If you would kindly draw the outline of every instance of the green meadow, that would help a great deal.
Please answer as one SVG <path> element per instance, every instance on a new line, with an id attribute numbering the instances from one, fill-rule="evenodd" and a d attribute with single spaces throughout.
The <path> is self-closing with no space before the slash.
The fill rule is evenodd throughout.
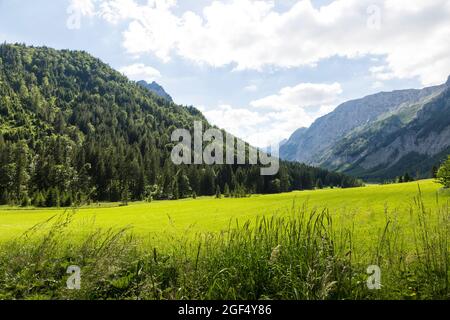
<path id="1" fill-rule="evenodd" d="M 195 199 L 172 201 L 155 201 L 151 203 L 132 203 L 128 206 L 119 206 L 119 204 L 98 204 L 77 209 L 71 231 L 83 233 L 94 228 L 116 228 L 129 227 L 135 234 L 144 238 L 152 238 L 177 233 L 217 232 L 227 230 L 231 224 L 242 223 L 264 216 L 292 214 L 292 208 L 327 209 L 336 220 L 348 220 L 349 217 L 365 231 L 382 226 L 386 220 L 386 212 L 406 223 L 409 219 L 409 211 L 421 189 L 425 205 L 431 209 L 437 206 L 437 198 L 440 197 L 440 204 L 444 203 L 449 197 L 439 191 L 442 187 L 431 180 L 424 180 L 419 182 L 385 185 L 371 185 L 363 188 L 345 189 L 331 189 L 299 192 L 271 195 L 256 195 L 246 198 L 225 198 L 219 199 L 207 197 Z M 19 236 L 29 229 L 65 211 L 67 209 L 28 209 L 0 207 L 0 240 L 7 240 Z"/>
<path id="2" fill-rule="evenodd" d="M 412 183 L 370 186 L 352 189 L 330 189 L 234 199 L 201 198 L 189 200 L 133 203 L 126 207 L 115 204 L 96 204 L 76 209 L 42 210 L 0 207 L 0 299 L 159 299 L 168 300 L 199 299 L 251 300 L 268 299 L 310 300 L 339 299 L 450 299 L 450 226 L 449 193 L 430 179 Z M 80 290 L 66 290 L 67 268 L 73 264 L 82 269 L 82 285 Z M 377 265 L 382 273 L 379 290 L 369 289 L 367 267 Z"/>

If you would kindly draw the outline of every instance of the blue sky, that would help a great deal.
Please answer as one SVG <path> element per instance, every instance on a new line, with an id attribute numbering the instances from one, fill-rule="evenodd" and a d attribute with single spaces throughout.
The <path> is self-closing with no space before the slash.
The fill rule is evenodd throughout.
<path id="1" fill-rule="evenodd" d="M 446 0 L 310 0 L 226 0 L 222 1 L 200 0 L 40 0 L 32 1 L 0 0 L 0 41 L 14 42 L 87 51 L 133 79 L 154 80 L 163 85 L 177 103 L 196 106 L 201 109 L 212 123 L 224 128 L 256 145 L 263 146 L 288 137 L 297 128 L 310 125 L 316 118 L 330 112 L 341 102 L 376 92 L 407 88 L 419 88 L 444 82 L 450 73 L 450 1 Z"/>

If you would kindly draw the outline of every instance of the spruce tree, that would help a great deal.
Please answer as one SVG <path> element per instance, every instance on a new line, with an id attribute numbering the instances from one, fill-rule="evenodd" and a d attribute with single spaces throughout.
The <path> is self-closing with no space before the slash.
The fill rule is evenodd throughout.
<path id="1" fill-rule="evenodd" d="M 219 185 L 217 185 L 216 192 L 216 197 L 217 199 L 221 199 L 222 197 L 221 190 Z"/>
<path id="2" fill-rule="evenodd" d="M 224 190 L 224 194 L 226 198 L 230 198 L 231 196 L 229 185 L 226 183 L 225 182 Z"/>

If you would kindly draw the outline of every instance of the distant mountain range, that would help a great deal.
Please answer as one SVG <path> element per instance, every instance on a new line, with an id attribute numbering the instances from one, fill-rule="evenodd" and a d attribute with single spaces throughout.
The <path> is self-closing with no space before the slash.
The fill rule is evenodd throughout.
<path id="1" fill-rule="evenodd" d="M 450 151 L 450 77 L 445 84 L 417 90 L 403 90 L 374 94 L 361 99 L 346 102 L 339 106 L 331 113 L 315 121 L 311 127 L 298 129 L 280 149 L 280 155 L 282 159 L 301 162 L 343 172 L 369 180 L 378 180 L 390 179 L 407 172 L 418 177 L 429 177 L 432 166 L 440 162 Z"/>
<path id="2" fill-rule="evenodd" d="M 174 102 L 171 96 L 165 91 L 163 87 L 154 81 L 151 83 L 147 83 L 146 81 L 142 80 L 137 82 L 139 83 L 138 84 L 152 92 L 158 96 L 170 102 Z"/>

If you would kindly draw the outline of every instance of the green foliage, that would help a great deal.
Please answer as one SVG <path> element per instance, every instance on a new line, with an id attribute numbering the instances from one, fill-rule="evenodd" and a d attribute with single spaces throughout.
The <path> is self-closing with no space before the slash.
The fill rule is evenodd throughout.
<path id="1" fill-rule="evenodd" d="M 48 191 L 45 203 L 46 207 L 60 207 L 60 194 L 58 189 L 56 188 L 52 188 Z"/>
<path id="2" fill-rule="evenodd" d="M 220 188 L 220 186 L 217 186 L 216 191 L 216 196 L 215 194 L 216 199 L 220 199 L 222 198 L 222 194 Z"/>
<path id="3" fill-rule="evenodd" d="M 399 183 L 406 183 L 415 181 L 410 175 L 410 174 L 406 172 L 404 175 L 397 177 L 396 181 L 394 182 Z"/>
<path id="4" fill-rule="evenodd" d="M 270 188 L 272 193 L 280 193 L 281 191 L 281 183 L 280 179 L 275 179 L 271 181 L 271 184 Z"/>
<path id="5" fill-rule="evenodd" d="M 323 183 L 321 179 L 318 179 L 316 182 L 316 189 L 323 189 Z"/>
<path id="6" fill-rule="evenodd" d="M 32 202 L 33 206 L 38 207 L 44 207 L 45 205 L 45 198 L 42 193 L 43 192 L 36 192 L 34 195 Z"/>
<path id="7" fill-rule="evenodd" d="M 450 188 L 450 155 L 448 158 L 442 165 L 439 169 L 437 173 L 437 181 L 443 185 L 444 185 L 445 188 Z"/>
<path id="8" fill-rule="evenodd" d="M 224 190 L 224 194 L 226 198 L 230 198 L 231 196 L 229 185 L 226 183 L 225 182 Z"/>

